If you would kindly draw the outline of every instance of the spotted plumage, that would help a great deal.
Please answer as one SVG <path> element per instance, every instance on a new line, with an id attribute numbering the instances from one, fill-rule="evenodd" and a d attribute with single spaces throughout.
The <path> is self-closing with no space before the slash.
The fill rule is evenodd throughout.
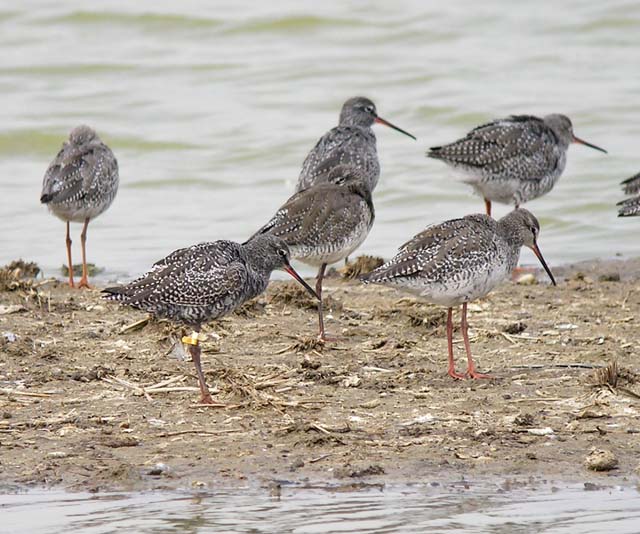
<path id="1" fill-rule="evenodd" d="M 477 214 L 432 225 L 400 247 L 396 256 L 372 272 L 362 277 L 363 282 L 394 286 L 416 294 L 435 304 L 446 306 L 449 310 L 448 322 L 451 327 L 451 307 L 463 305 L 463 321 L 466 325 L 466 304 L 484 296 L 507 278 L 517 263 L 521 247 L 528 246 L 534 251 L 554 283 L 553 278 L 537 246 L 539 223 L 531 213 L 523 209 L 517 209 L 497 221 L 486 215 Z M 450 343 L 450 360 L 449 375 L 460 378 L 453 368 L 452 347 Z M 468 354 L 469 364 L 468 374 L 482 376 L 475 372 L 469 350 Z"/>
<path id="2" fill-rule="evenodd" d="M 104 289 L 105 298 L 143 310 L 158 316 L 194 327 L 227 314 L 246 301 L 260 294 L 266 289 L 270 275 L 273 270 L 284 266 L 289 252 L 285 244 L 277 238 L 263 237 L 244 244 L 224 240 L 202 243 L 177 250 L 155 263 L 149 271 L 129 284 Z"/>
<path id="3" fill-rule="evenodd" d="M 74 287 L 69 222 L 84 222 L 81 238 L 82 245 L 83 275 L 79 285 L 83 287 L 88 287 L 86 259 L 86 235 L 89 222 L 105 211 L 112 203 L 118 190 L 119 178 L 117 160 L 109 147 L 103 143 L 93 129 L 83 124 L 73 129 L 57 155 L 49 166 L 44 177 L 40 201 L 48 207 L 51 212 L 67 224 L 67 256 L 69 267 L 69 284 Z"/>
<path id="4" fill-rule="evenodd" d="M 622 182 L 624 193 L 628 195 L 637 195 L 631 198 L 626 199 L 618 203 L 619 209 L 618 215 L 621 217 L 640 215 L 640 195 L 637 194 L 640 192 L 640 172 Z"/>
<path id="5" fill-rule="evenodd" d="M 341 111 L 338 125 L 322 136 L 303 162 L 296 189 L 299 192 L 315 184 L 327 181 L 329 175 L 336 166 L 349 166 L 360 170 L 365 176 L 369 188 L 372 192 L 378 181 L 380 170 L 376 145 L 376 137 L 371 127 L 376 122 L 386 125 L 416 139 L 411 135 L 377 116 L 375 104 L 366 97 L 353 97 L 345 102 Z"/>
<path id="6" fill-rule="evenodd" d="M 293 195 L 257 233 L 275 235 L 282 239 L 290 248 L 292 257 L 319 268 L 315 292 L 322 294 L 322 279 L 327 265 L 341 260 L 347 257 L 362 244 L 371 229 L 375 216 L 371 193 L 365 175 L 361 170 L 347 166 L 334 167 L 327 177 L 328 182 L 321 182 Z M 320 338 L 324 338 L 322 307 L 320 301 L 319 308 Z"/>
<path id="7" fill-rule="evenodd" d="M 605 152 L 605 151 L 574 136 L 571 122 L 567 116 L 552 113 L 542 118 L 524 115 L 513 115 L 507 118 L 495 120 L 471 130 L 465 137 L 450 144 L 431 148 L 427 154 L 431 158 L 439 159 L 464 173 L 464 181 L 472 186 L 486 201 L 488 215 L 492 201 L 518 206 L 550 191 L 564 170 L 566 162 L 566 153 L 570 143 L 577 142 Z"/>
<path id="8" fill-rule="evenodd" d="M 83 222 L 87 219 L 94 219 L 110 206 L 118 190 L 119 178 L 117 160 L 109 147 L 104 144 L 93 129 L 84 125 L 74 128 L 45 173 L 40 201 L 48 206 L 50 211 L 65 222 Z"/>
<path id="9" fill-rule="evenodd" d="M 321 183 L 293 195 L 276 213 L 268 223 L 259 230 L 258 234 L 270 234 L 280 237 L 291 249 L 291 257 L 312 265 L 331 264 L 344 259 L 360 246 L 368 234 L 374 221 L 374 210 L 371 192 L 367 185 L 364 173 L 359 170 L 344 165 L 333 169 L 327 177 L 329 181 Z"/>
<path id="10" fill-rule="evenodd" d="M 105 299 L 146 311 L 156 316 L 189 326 L 197 333 L 204 322 L 224 316 L 248 300 L 257 296 L 265 290 L 273 270 L 283 268 L 300 282 L 315 296 L 314 292 L 289 265 L 289 249 L 281 239 L 270 235 L 260 235 L 243 244 L 223 240 L 199 244 L 177 250 L 154 264 L 149 271 L 129 284 L 103 289 Z M 197 343 L 189 348 L 199 377 L 203 403 L 212 402 L 200 365 L 200 350 Z"/>

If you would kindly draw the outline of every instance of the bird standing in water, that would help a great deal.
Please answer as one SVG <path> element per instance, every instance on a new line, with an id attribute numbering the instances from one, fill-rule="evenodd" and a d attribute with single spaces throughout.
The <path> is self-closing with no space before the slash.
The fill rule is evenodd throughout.
<path id="1" fill-rule="evenodd" d="M 314 297 L 318 298 L 314 292 L 289 264 L 289 249 L 283 241 L 273 236 L 258 236 L 242 244 L 226 241 L 208 242 L 177 250 L 158 262 L 144 275 L 128 284 L 104 289 L 105 299 L 118 302 L 188 326 L 194 331 L 191 335 L 183 338 L 183 342 L 187 344 L 195 366 L 199 381 L 202 404 L 212 404 L 213 400 L 207 387 L 200 360 L 201 350 L 198 342 L 204 339 L 200 328 L 204 322 L 224 316 L 248 300 L 261 294 L 267 287 L 270 275 L 274 269 L 284 269 L 307 289 Z"/>
<path id="2" fill-rule="evenodd" d="M 89 288 L 86 255 L 86 239 L 89 222 L 105 211 L 112 203 L 117 193 L 119 181 L 117 160 L 109 147 L 104 144 L 93 129 L 84 124 L 73 129 L 57 155 L 45 173 L 40 201 L 48 206 L 51 212 L 66 223 L 66 242 L 69 273 L 69 285 L 74 288 L 73 269 L 71 251 L 70 222 L 83 222 L 81 237 L 83 271 L 78 287 Z"/>
<path id="3" fill-rule="evenodd" d="M 376 146 L 376 137 L 371 127 L 376 123 L 385 125 L 414 139 L 414 136 L 378 116 L 375 105 L 372 101 L 364 97 L 354 97 L 349 99 L 344 103 L 340 114 L 339 125 L 333 128 L 321 137 L 315 146 L 307 156 L 301 170 L 296 188 L 297 193 L 315 184 L 326 181 L 333 168 L 342 165 L 354 167 L 363 172 L 370 190 L 374 190 L 378 181 L 380 170 Z"/>
<path id="4" fill-rule="evenodd" d="M 605 150 L 580 139 L 574 135 L 571 120 L 563 114 L 552 114 L 541 118 L 524 115 L 514 115 L 479 126 L 470 131 L 465 137 L 450 144 L 431 148 L 426 156 L 439 159 L 465 174 L 464 181 L 473 186 L 476 192 L 484 198 L 486 213 L 491 216 L 491 202 L 514 204 L 517 209 L 522 204 L 545 194 L 552 189 L 565 168 L 567 150 L 570 143 L 578 143 L 606 153 Z"/>
<path id="5" fill-rule="evenodd" d="M 320 298 L 318 305 L 319 340 L 326 340 L 324 325 L 322 297 L 322 283 L 326 267 L 345 258 L 364 242 L 373 224 L 375 216 L 371 193 L 366 175 L 362 170 L 346 165 L 340 165 L 332 169 L 325 182 L 321 182 L 293 195 L 276 213 L 269 222 L 258 231 L 256 235 L 269 234 L 279 237 L 286 243 L 291 251 L 291 257 L 319 267 L 316 282 L 316 292 Z"/>
<path id="6" fill-rule="evenodd" d="M 486 295 L 501 282 L 508 278 L 511 272 L 516 266 L 522 245 L 531 248 L 538 258 L 555 286 L 555 281 L 537 245 L 539 226 L 537 219 L 526 209 L 516 209 L 497 221 L 486 215 L 477 214 L 432 225 L 400 247 L 398 254 L 392 259 L 370 273 L 361 277 L 361 281 L 392 286 L 417 294 L 429 302 L 447 307 L 448 373 L 452 378 L 461 379 L 466 376 L 474 379 L 490 377 L 477 372 L 472 357 L 468 335 L 467 303 Z M 452 307 L 462 305 L 461 327 L 468 363 L 465 375 L 455 372 L 453 355 L 453 334 Z"/>

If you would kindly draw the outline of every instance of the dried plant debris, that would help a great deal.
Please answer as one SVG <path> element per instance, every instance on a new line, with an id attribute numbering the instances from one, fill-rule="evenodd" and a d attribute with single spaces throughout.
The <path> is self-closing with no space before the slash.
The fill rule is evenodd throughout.
<path id="1" fill-rule="evenodd" d="M 607 366 L 603 368 L 597 369 L 594 372 L 592 378 L 593 385 L 598 386 L 609 386 L 613 388 L 617 387 L 618 381 L 618 365 L 616 359 Z"/>
<path id="2" fill-rule="evenodd" d="M 303 309 L 317 309 L 317 302 L 301 285 L 296 282 L 285 282 L 287 283 L 272 284 L 272 290 L 269 292 L 268 301 L 270 305 L 290 306 Z"/>
<path id="3" fill-rule="evenodd" d="M 369 273 L 384 264 L 384 260 L 382 258 L 368 255 L 363 255 L 358 257 L 353 261 L 348 263 L 343 267 L 339 271 L 343 278 L 348 279 L 355 279 L 361 275 Z"/>
<path id="4" fill-rule="evenodd" d="M 4 269 L 13 273 L 14 276 L 18 278 L 33 278 L 37 277 L 41 270 L 38 265 L 34 262 L 25 261 L 21 259 L 11 262 L 2 269 Z"/>
<path id="5" fill-rule="evenodd" d="M 521 321 L 510 323 L 505 326 L 502 331 L 507 334 L 514 335 L 519 334 L 525 331 L 527 327 L 527 324 Z"/>
<path id="6" fill-rule="evenodd" d="M 256 298 L 250 300 L 242 305 L 236 309 L 233 313 L 238 316 L 248 318 L 253 318 L 257 316 L 261 315 L 265 313 L 265 309 L 266 303 L 262 298 Z"/>
<path id="7" fill-rule="evenodd" d="M 39 272 L 39 267 L 34 263 L 28 263 L 21 260 L 16 260 L 0 269 L 0 291 L 11 291 L 28 290 L 32 288 L 34 280 L 30 273 Z"/>
<path id="8" fill-rule="evenodd" d="M 283 353 L 292 352 L 299 353 L 318 352 L 322 352 L 325 347 L 325 342 L 317 337 L 298 337 L 294 342 L 278 352 Z"/>
<path id="9" fill-rule="evenodd" d="M 618 465 L 618 460 L 614 453 L 608 450 L 593 449 L 585 459 L 585 464 L 588 469 L 595 471 L 609 471 L 615 469 Z"/>
<path id="10" fill-rule="evenodd" d="M 438 327 L 445 326 L 446 324 L 447 315 L 444 309 L 431 308 L 423 307 L 425 308 L 412 309 L 408 309 L 405 313 L 408 318 L 409 324 L 413 327 L 417 327 L 431 329 L 437 329 Z"/>

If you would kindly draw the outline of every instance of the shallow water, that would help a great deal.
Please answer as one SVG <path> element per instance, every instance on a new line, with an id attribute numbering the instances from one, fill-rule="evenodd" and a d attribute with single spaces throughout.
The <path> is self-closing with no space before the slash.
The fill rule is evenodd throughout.
<path id="1" fill-rule="evenodd" d="M 72 531 L 84 534 L 103 534 L 121 532 L 151 533 L 190 532 L 330 534 L 335 533 L 415 533 L 434 532 L 522 534 L 526 533 L 637 534 L 640 523 L 640 499 L 636 489 L 615 486 L 588 492 L 583 485 L 553 487 L 549 485 L 524 489 L 510 489 L 493 485 L 474 485 L 460 483 L 449 485 L 399 485 L 344 492 L 337 488 L 319 488 L 283 487 L 278 498 L 263 489 L 249 488 L 211 492 L 167 492 L 91 494 L 42 491 L 0 495 L 1 533 L 55 534 Z"/>
<path id="2" fill-rule="evenodd" d="M 512 113 L 566 112 L 573 120 L 576 134 L 611 151 L 608 156 L 579 145 L 571 146 L 565 173 L 552 193 L 527 205 L 542 220 L 541 247 L 551 265 L 600 256 L 637 255 L 637 219 L 617 219 L 614 203 L 622 198 L 618 182 L 640 170 L 637 38 L 640 28 L 640 3 L 631 1 L 539 3 L 458 2 L 443 9 L 442 3 L 421 1 L 301 2 L 292 0 L 264 3 L 164 1 L 94 3 L 41 1 L 7 3 L 0 7 L 0 88 L 4 100 L 0 110 L 0 264 L 21 256 L 38 262 L 48 274 L 57 274 L 65 260 L 63 224 L 38 203 L 43 173 L 70 129 L 81 121 L 93 125 L 115 151 L 120 163 L 121 188 L 112 208 L 89 226 L 89 260 L 106 268 L 106 277 L 133 276 L 176 247 L 219 238 L 242 240 L 263 224 L 291 193 L 304 156 L 323 132 L 335 125 L 343 100 L 360 93 L 374 98 L 380 115 L 418 136 L 417 143 L 385 127 L 376 126 L 382 174 L 375 198 L 378 219 L 361 252 L 390 256 L 397 246 L 429 223 L 483 209 L 482 202 L 441 163 L 424 157 L 426 147 L 454 140 L 480 122 Z M 79 260 L 79 225 L 75 226 L 75 260 Z M 527 250 L 524 262 L 536 261 Z"/>

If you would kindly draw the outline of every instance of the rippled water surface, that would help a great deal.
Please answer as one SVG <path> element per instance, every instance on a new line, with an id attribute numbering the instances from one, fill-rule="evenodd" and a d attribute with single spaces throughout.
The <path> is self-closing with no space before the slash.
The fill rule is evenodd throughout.
<path id="1" fill-rule="evenodd" d="M 43 173 L 70 129 L 81 121 L 93 125 L 114 150 L 120 162 L 121 188 L 112 208 L 89 226 L 89 260 L 105 267 L 107 276 L 133 276 L 173 249 L 200 241 L 227 238 L 242 240 L 263 224 L 291 193 L 303 158 L 322 133 L 336 124 L 342 101 L 360 93 L 375 99 L 380 115 L 417 135 L 418 142 L 376 125 L 383 174 L 374 198 L 378 220 L 361 251 L 389 256 L 399 244 L 429 223 L 483 209 L 482 202 L 440 162 L 424 158 L 426 147 L 454 140 L 480 122 L 512 113 L 564 112 L 573 119 L 576 135 L 610 150 L 608 156 L 579 145 L 571 146 L 566 171 L 552 193 L 527 205 L 543 222 L 540 245 L 551 265 L 600 256 L 637 255 L 637 219 L 617 219 L 614 203 L 622 198 L 618 182 L 639 170 L 640 109 L 638 102 L 640 3 L 635 1 L 497 2 L 356 1 L 299 2 L 165 1 L 40 1 L 4 3 L 0 6 L 0 240 L 0 262 L 22 257 L 38 261 L 48 274 L 57 273 L 64 260 L 64 225 L 38 203 Z M 75 226 L 76 246 L 81 228 Z M 534 261 L 527 251 L 523 261 Z"/>
<path id="2" fill-rule="evenodd" d="M 435 533 L 439 532 L 515 534 L 611 534 L 637 534 L 640 521 L 640 500 L 637 490 L 630 488 L 611 488 L 587 491 L 581 486 L 503 491 L 497 487 L 458 485 L 448 486 L 397 486 L 345 492 L 335 488 L 283 488 L 279 497 L 251 489 L 205 493 L 165 492 L 134 494 L 120 493 L 92 495 L 42 491 L 0 496 L 1 533 L 53 534 L 71 532 L 86 534 L 103 534 L 121 532 L 152 533 L 200 533 L 204 532 L 302 534 L 363 533 Z"/>

